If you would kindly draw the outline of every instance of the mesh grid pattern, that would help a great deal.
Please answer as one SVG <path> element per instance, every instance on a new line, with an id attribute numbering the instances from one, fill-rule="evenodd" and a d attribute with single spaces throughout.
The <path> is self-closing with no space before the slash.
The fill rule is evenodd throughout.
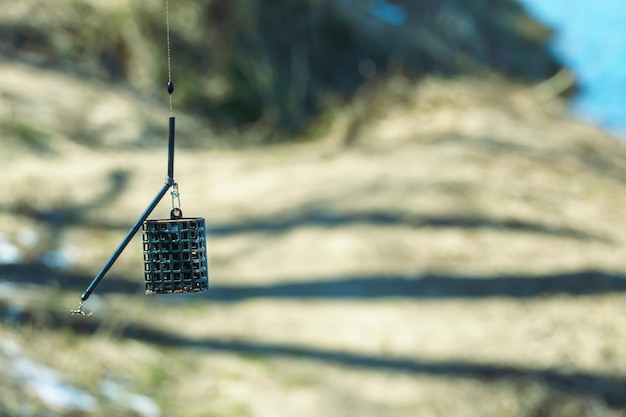
<path id="1" fill-rule="evenodd" d="M 142 230 L 144 257 L 144 272 L 146 287 L 146 294 L 162 294 L 200 292 L 208 289 L 208 263 L 206 253 L 205 222 L 204 218 L 182 218 L 173 220 L 148 220 L 143 223 Z"/>

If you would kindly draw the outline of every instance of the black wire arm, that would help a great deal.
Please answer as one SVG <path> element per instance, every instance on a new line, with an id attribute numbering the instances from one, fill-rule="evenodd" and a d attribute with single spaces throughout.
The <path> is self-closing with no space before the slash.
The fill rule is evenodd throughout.
<path id="1" fill-rule="evenodd" d="M 175 122 L 175 117 L 170 116 L 169 121 L 169 135 L 168 158 L 168 171 L 165 183 L 158 193 L 143 213 L 132 227 L 124 239 L 88 287 L 81 297 L 81 307 L 83 302 L 87 300 L 126 247 L 130 241 L 141 227 L 143 223 L 149 216 L 165 195 L 170 188 L 174 183 L 173 174 L 174 176 Z M 82 309 L 73 311 L 77 313 L 82 313 Z"/>

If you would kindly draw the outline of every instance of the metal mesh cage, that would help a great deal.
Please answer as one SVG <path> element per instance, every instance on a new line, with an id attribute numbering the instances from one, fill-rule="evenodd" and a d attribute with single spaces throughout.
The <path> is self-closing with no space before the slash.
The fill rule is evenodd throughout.
<path id="1" fill-rule="evenodd" d="M 179 218 L 170 220 L 148 220 L 143 223 L 142 229 L 144 256 L 144 270 L 146 289 L 146 294 L 163 294 L 201 292 L 208 289 L 208 263 L 206 253 L 205 218 Z"/>

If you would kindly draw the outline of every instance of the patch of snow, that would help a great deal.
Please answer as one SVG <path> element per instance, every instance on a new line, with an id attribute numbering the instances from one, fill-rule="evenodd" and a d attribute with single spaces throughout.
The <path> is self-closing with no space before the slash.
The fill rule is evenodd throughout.
<path id="1" fill-rule="evenodd" d="M 0 349 L 6 356 L 10 358 L 10 374 L 17 382 L 26 387 L 33 394 L 49 406 L 57 410 L 90 412 L 95 410 L 97 406 L 97 399 L 84 391 L 74 386 L 63 381 L 56 371 L 43 365 L 37 363 L 22 355 L 20 347 L 16 342 L 3 340 L 0 345 Z"/>
<path id="2" fill-rule="evenodd" d="M 8 340 L 0 340 L 0 351 L 6 356 L 10 358 L 14 358 L 20 355 L 21 350 L 20 345 L 16 342 L 12 340 Z"/>
<path id="3" fill-rule="evenodd" d="M 26 247 L 31 248 L 35 246 L 39 240 L 39 233 L 35 229 L 28 227 L 22 227 L 18 232 L 17 236 L 18 242 L 22 245 Z"/>
<path id="4" fill-rule="evenodd" d="M 160 417 L 161 413 L 160 408 L 154 400 L 146 396 L 130 392 L 122 385 L 113 381 L 106 380 L 101 383 L 101 391 L 104 396 L 115 403 L 123 405 L 127 408 L 132 410 L 144 417 Z"/>
<path id="5" fill-rule="evenodd" d="M 0 366 L 3 371 L 2 375 L 10 377 L 16 385 L 20 386 L 35 396 L 52 409 L 63 413 L 70 412 L 88 413 L 96 411 L 99 406 L 99 398 L 64 381 L 58 371 L 38 363 L 23 355 L 21 346 L 16 341 L 5 339 L 0 339 Z M 131 410 L 141 417 L 161 417 L 161 408 L 151 397 L 131 392 L 123 385 L 110 380 L 104 380 L 101 384 L 100 390 L 103 397 L 121 407 Z"/>
<path id="6" fill-rule="evenodd" d="M 47 367 L 36 363 L 25 357 L 21 357 L 12 363 L 12 373 L 15 378 L 23 382 L 30 390 L 34 394 L 41 400 L 48 405 L 54 408 L 64 410 L 92 411 L 97 407 L 97 402 L 95 398 L 87 393 L 61 380 L 57 372 Z"/>
<path id="7" fill-rule="evenodd" d="M 17 285 L 13 283 L 7 282 L 0 282 L 0 299 L 10 300 L 16 293 L 17 295 Z M 0 345 L 0 350 L 4 349 L 3 348 L 1 344 Z"/>
<path id="8" fill-rule="evenodd" d="M 0 264 L 13 264 L 21 262 L 21 254 L 19 248 L 11 242 L 8 238 L 5 233 L 0 233 Z"/>
<path id="9" fill-rule="evenodd" d="M 51 268 L 65 268 L 71 266 L 72 260 L 75 255 L 75 251 L 71 248 L 60 248 L 55 250 L 47 252 L 42 256 L 41 261 L 43 263 L 47 266 Z"/>

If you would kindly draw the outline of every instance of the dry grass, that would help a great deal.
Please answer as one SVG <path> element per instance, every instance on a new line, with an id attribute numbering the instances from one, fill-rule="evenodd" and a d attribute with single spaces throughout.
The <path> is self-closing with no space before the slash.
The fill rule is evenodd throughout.
<path id="1" fill-rule="evenodd" d="M 90 318 L 71 318 L 66 313 L 137 216 L 162 184 L 165 172 L 165 148 L 126 150 L 82 147 L 70 136 L 50 139 L 51 154 L 29 153 L 14 141 L 2 155 L 5 173 L 0 229 L 15 242 L 26 227 L 39 232 L 39 244 L 25 251 L 32 261 L 56 245 L 70 250 L 72 267 L 65 272 L 1 267 L 2 278 L 18 285 L 20 296 L 2 300 L 2 305 L 36 311 L 16 325 L 3 325 L 0 336 L 18 341 L 31 358 L 61 371 L 67 380 L 101 398 L 100 382 L 113 379 L 158 401 L 164 416 L 538 416 L 618 416 L 626 412 L 625 300 L 626 238 L 622 227 L 626 222 L 626 152 L 623 145 L 562 115 L 559 102 L 545 101 L 534 92 L 497 82 L 427 80 L 417 88 L 397 87 L 398 95 L 374 93 L 338 119 L 327 140 L 261 149 L 177 151 L 176 170 L 185 214 L 208 219 L 211 290 L 201 296 L 143 297 L 140 247 L 134 240 L 86 307 L 96 311 Z M 7 385 L 0 390 L 0 403 L 15 404 L 28 393 Z M 130 413 L 102 399 L 96 415 Z M 360 135 L 346 148 L 346 136 L 355 123 Z M 152 217 L 167 217 L 170 202 L 164 201 Z M 110 112 L 126 96 L 111 91 Z M 127 119 L 131 134 L 145 118 Z M 23 283 L 33 281 L 49 285 L 30 287 Z M 95 120 L 82 127 L 90 132 Z M 59 224 L 48 219 L 61 214 Z"/>

